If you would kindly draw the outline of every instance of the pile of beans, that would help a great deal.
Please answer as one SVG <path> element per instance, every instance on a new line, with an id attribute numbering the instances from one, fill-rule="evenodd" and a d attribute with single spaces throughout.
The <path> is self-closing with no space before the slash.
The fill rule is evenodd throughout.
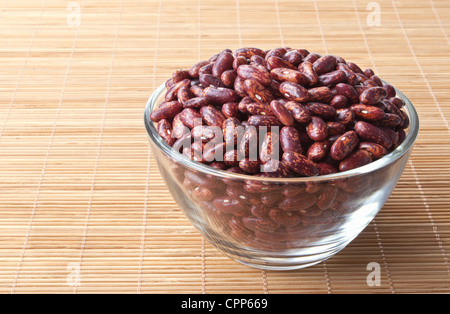
<path id="1" fill-rule="evenodd" d="M 165 84 L 167 88 L 165 99 L 150 115 L 150 119 L 157 124 L 157 131 L 170 146 L 196 161 L 205 163 L 214 168 L 246 174 L 275 177 L 298 177 L 324 175 L 350 170 L 370 163 L 394 150 L 405 138 L 405 130 L 410 122 L 402 107 L 406 104 L 397 96 L 393 86 L 384 83 L 371 69 L 362 70 L 359 66 L 338 56 L 310 53 L 305 49 L 277 48 L 265 51 L 257 48 L 241 48 L 234 51 L 226 49 L 207 60 L 199 62 L 187 70 L 177 70 Z M 256 158 L 250 158 L 252 140 L 257 143 L 258 151 Z M 222 130 L 223 138 L 218 140 L 213 128 Z M 216 151 L 223 151 L 222 158 L 210 159 Z M 269 155 L 275 144 L 279 147 L 277 156 Z M 190 145 L 181 147 L 180 142 L 186 143 L 187 139 Z M 237 134 L 237 130 L 242 130 L 243 134 Z"/>

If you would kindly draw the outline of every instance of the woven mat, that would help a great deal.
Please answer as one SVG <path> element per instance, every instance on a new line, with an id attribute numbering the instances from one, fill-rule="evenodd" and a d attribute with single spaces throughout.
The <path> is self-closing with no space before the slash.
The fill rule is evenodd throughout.
<path id="1" fill-rule="evenodd" d="M 450 293 L 450 95 L 448 91 L 450 84 L 450 3 L 445 0 L 415 1 L 377 1 L 373 7 L 363 0 L 292 1 L 288 0 L 188 1 L 118 1 L 2 0 L 0 11 L 0 293 L 376 293 Z M 164 82 L 175 69 L 184 68 L 225 48 L 235 49 L 242 46 L 254 46 L 266 49 L 281 46 L 304 48 L 321 53 L 333 53 L 371 69 L 403 91 L 415 104 L 421 119 L 421 131 L 409 163 L 393 194 L 375 220 L 346 248 L 327 261 L 306 269 L 284 272 L 252 269 L 225 257 L 202 238 L 186 219 L 170 195 L 152 158 L 143 122 L 143 108 L 154 88 Z M 380 266 L 381 278 L 379 285 L 370 285 L 371 263 Z"/>

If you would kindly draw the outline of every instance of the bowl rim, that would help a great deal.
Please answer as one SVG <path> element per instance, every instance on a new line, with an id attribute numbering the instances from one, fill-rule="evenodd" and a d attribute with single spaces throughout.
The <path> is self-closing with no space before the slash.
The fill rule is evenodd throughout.
<path id="1" fill-rule="evenodd" d="M 166 88 L 165 84 L 161 84 L 151 95 L 147 101 L 144 112 L 144 121 L 147 132 L 154 147 L 161 151 L 168 157 L 186 167 L 209 175 L 213 175 L 218 177 L 231 179 L 259 181 L 270 183 L 298 183 L 328 181 L 340 179 L 344 179 L 369 173 L 387 166 L 395 162 L 411 150 L 418 136 L 419 130 L 419 119 L 418 114 L 412 103 L 405 94 L 394 86 L 383 80 L 382 83 L 391 85 L 395 89 L 396 93 L 405 103 L 406 110 L 410 121 L 409 130 L 404 141 L 394 150 L 381 158 L 366 165 L 350 170 L 327 175 L 307 177 L 298 177 L 288 178 L 257 176 L 249 174 L 239 174 L 224 170 L 213 168 L 205 164 L 194 161 L 186 156 L 177 152 L 161 138 L 156 129 L 155 124 L 150 118 L 150 114 L 155 106 L 157 100 Z"/>

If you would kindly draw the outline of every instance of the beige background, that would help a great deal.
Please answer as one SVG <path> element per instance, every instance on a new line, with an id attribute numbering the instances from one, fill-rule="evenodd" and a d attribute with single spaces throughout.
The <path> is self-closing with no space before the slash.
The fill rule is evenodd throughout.
<path id="1" fill-rule="evenodd" d="M 450 167 L 450 74 L 450 2 L 445 0 L 405 1 L 377 0 L 381 10 L 380 26 L 367 25 L 369 1 L 358 0 L 328 1 L 269 0 L 207 1 L 118 1 L 3 0 L 0 4 L 0 293 L 167 293 L 387 293 L 450 292 Z M 151 155 L 143 122 L 143 110 L 149 94 L 178 68 L 184 68 L 225 48 L 235 49 L 242 46 L 253 46 L 265 49 L 286 46 L 339 55 L 364 67 L 368 67 L 406 93 L 416 106 L 421 119 L 421 132 L 409 163 L 395 191 L 375 220 L 345 249 L 324 263 L 302 270 L 288 272 L 264 271 L 249 268 L 225 257 L 202 239 L 177 207 L 164 185 Z M 370 287 L 366 281 L 369 262 L 378 262 L 381 268 L 381 286 Z"/>

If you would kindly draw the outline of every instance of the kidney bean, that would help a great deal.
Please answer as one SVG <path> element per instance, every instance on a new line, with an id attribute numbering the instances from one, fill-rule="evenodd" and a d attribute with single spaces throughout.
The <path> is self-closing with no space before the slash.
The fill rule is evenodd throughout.
<path id="1" fill-rule="evenodd" d="M 190 80 L 191 78 L 188 71 L 186 70 L 177 70 L 173 73 L 172 78 L 172 82 L 175 84 L 186 79 Z"/>
<path id="2" fill-rule="evenodd" d="M 292 82 L 283 82 L 282 84 L 281 82 L 279 89 L 280 93 L 284 95 L 287 99 L 299 102 L 307 102 L 309 98 L 309 94 L 307 89 L 300 85 Z"/>
<path id="3" fill-rule="evenodd" d="M 307 110 L 313 115 L 320 117 L 325 120 L 333 120 L 336 114 L 336 109 L 332 106 L 324 103 L 312 102 L 308 102 L 306 105 Z"/>
<path id="4" fill-rule="evenodd" d="M 295 213 L 278 209 L 271 209 L 268 214 L 270 218 L 270 219 L 279 224 L 285 226 L 295 226 L 299 224 L 301 220 L 299 215 L 295 214 Z"/>
<path id="5" fill-rule="evenodd" d="M 279 138 L 281 147 L 284 152 L 295 152 L 301 154 L 303 151 L 298 131 L 294 127 L 286 126 L 280 130 L 280 134 Z"/>
<path id="6" fill-rule="evenodd" d="M 234 83 L 234 89 L 236 93 L 237 94 L 241 97 L 245 98 L 246 96 L 247 98 L 247 94 L 244 87 L 244 81 L 238 76 L 237 76 Z"/>
<path id="7" fill-rule="evenodd" d="M 211 103 L 220 104 L 226 103 L 229 102 L 235 102 L 239 100 L 239 97 L 234 90 L 226 88 L 224 88 L 206 87 L 203 91 L 203 93 L 204 97 L 208 99 Z"/>
<path id="8" fill-rule="evenodd" d="M 309 148 L 307 152 L 307 157 L 312 160 L 312 161 L 317 162 L 321 160 L 325 157 L 329 150 L 331 145 L 329 140 L 323 140 L 325 141 L 316 142 L 312 144 Z"/>
<path id="9" fill-rule="evenodd" d="M 224 51 L 219 55 L 212 68 L 212 75 L 218 78 L 220 78 L 223 72 L 232 69 L 234 59 L 233 54 L 227 51 Z"/>
<path id="10" fill-rule="evenodd" d="M 272 80 L 271 76 L 267 69 L 261 66 L 245 65 L 241 65 L 241 66 L 237 68 L 237 73 L 241 78 L 243 80 L 251 79 L 259 83 L 264 86 L 267 86 L 271 84 Z"/>
<path id="11" fill-rule="evenodd" d="M 320 75 L 333 71 L 337 65 L 337 60 L 335 56 L 330 55 L 326 55 L 322 57 L 321 57 L 313 63 L 314 69 L 317 74 Z"/>
<path id="12" fill-rule="evenodd" d="M 290 50 L 284 54 L 282 58 L 286 61 L 295 66 L 298 66 L 302 61 L 303 60 L 303 56 L 299 51 L 295 50 Z"/>
<path id="13" fill-rule="evenodd" d="M 258 160 L 250 160 L 249 158 L 245 158 L 240 161 L 239 162 L 239 167 L 244 171 L 251 174 L 255 174 L 260 172 L 260 168 L 261 162 Z"/>
<path id="14" fill-rule="evenodd" d="M 378 127 L 391 139 L 392 145 L 396 145 L 398 141 L 398 133 L 394 130 L 390 128 L 381 126 Z"/>
<path id="15" fill-rule="evenodd" d="M 158 133 L 163 139 L 165 142 L 171 146 L 173 145 L 176 139 L 177 138 L 172 137 L 171 134 L 172 126 L 171 128 L 171 123 L 166 119 L 161 119 L 158 123 L 156 128 Z"/>
<path id="16" fill-rule="evenodd" d="M 339 170 L 342 171 L 346 171 L 354 169 L 368 164 L 372 162 L 372 156 L 368 151 L 364 150 L 357 150 L 345 159 L 340 162 L 339 166 Z"/>
<path id="17" fill-rule="evenodd" d="M 221 111 L 222 113 L 226 118 L 237 117 L 239 112 L 239 104 L 236 102 L 229 102 L 222 105 Z"/>
<path id="18" fill-rule="evenodd" d="M 339 161 L 344 159 L 355 149 L 359 142 L 357 134 L 353 131 L 348 131 L 342 135 L 335 141 L 331 147 L 330 152 L 331 157 L 335 160 Z"/>
<path id="19" fill-rule="evenodd" d="M 269 207 L 265 205 L 261 204 L 254 204 L 256 205 L 252 205 L 250 209 L 252 215 L 259 218 L 266 218 L 268 217 Z"/>
<path id="20" fill-rule="evenodd" d="M 336 186 L 327 186 L 323 187 L 321 191 L 318 199 L 316 203 L 315 204 L 318 208 L 322 210 L 322 211 L 328 209 L 335 200 L 336 197 L 338 192 L 338 188 L 334 187 Z"/>
<path id="21" fill-rule="evenodd" d="M 380 78 L 376 75 L 374 75 L 370 77 L 370 81 L 371 80 L 377 84 L 377 85 L 385 88 L 386 89 L 383 85 L 384 85 Z M 387 90 L 386 91 L 387 93 Z"/>
<path id="22" fill-rule="evenodd" d="M 353 72 L 347 64 L 339 63 L 338 62 L 337 68 L 345 73 L 347 79 L 347 83 L 351 85 L 355 85 L 358 84 L 358 79 L 354 72 Z"/>
<path id="23" fill-rule="evenodd" d="M 283 201 L 278 204 L 279 208 L 285 211 L 292 212 L 298 211 L 312 207 L 316 202 L 318 199 L 318 195 L 316 194 L 301 193 L 300 195 L 296 196 L 288 196 L 283 199 Z"/>
<path id="24" fill-rule="evenodd" d="M 237 72 L 234 70 L 225 70 L 221 75 L 221 80 L 224 85 L 229 88 L 234 86 L 235 81 L 237 76 Z"/>
<path id="25" fill-rule="evenodd" d="M 326 139 L 328 135 L 328 129 L 327 125 L 322 118 L 316 116 L 312 116 L 311 121 L 308 125 L 307 129 L 307 133 L 310 138 L 315 141 L 322 141 Z"/>
<path id="26" fill-rule="evenodd" d="M 182 105 L 177 101 L 171 101 L 162 104 L 150 114 L 150 119 L 154 122 L 158 122 L 163 119 L 170 119 L 174 117 L 179 113 L 180 113 L 182 109 Z"/>
<path id="27" fill-rule="evenodd" d="M 401 99 L 396 97 L 391 97 L 393 98 L 389 98 L 389 102 L 390 102 L 395 105 L 398 109 L 403 108 L 401 107 L 405 106 L 405 102 Z"/>
<path id="28" fill-rule="evenodd" d="M 308 54 L 305 58 L 304 56 L 304 62 L 308 62 L 313 63 L 318 60 L 318 59 L 322 57 L 322 55 L 317 53 L 311 52 L 313 53 Z"/>
<path id="29" fill-rule="evenodd" d="M 366 79 L 363 84 L 364 86 L 373 87 L 377 87 L 379 86 L 376 82 L 371 79 Z"/>
<path id="30" fill-rule="evenodd" d="M 202 118 L 200 114 L 195 110 L 191 108 L 186 108 L 181 111 L 181 112 L 179 117 L 181 122 L 186 126 L 191 129 L 196 125 L 201 125 L 202 123 Z"/>
<path id="31" fill-rule="evenodd" d="M 223 160 L 226 165 L 230 167 L 238 167 L 239 165 L 238 155 L 238 151 L 236 150 L 226 150 L 226 152 L 224 155 L 224 160 Z M 244 173 L 243 170 L 242 173 Z"/>
<path id="32" fill-rule="evenodd" d="M 338 173 L 338 169 L 336 168 L 332 165 L 328 163 L 317 163 L 317 167 L 319 168 L 319 175 L 326 175 L 331 174 Z"/>
<path id="33" fill-rule="evenodd" d="M 221 79 L 216 77 L 211 74 L 205 74 L 201 73 L 199 77 L 199 79 L 203 87 L 224 87 L 226 86 L 222 83 Z"/>
<path id="34" fill-rule="evenodd" d="M 232 214 L 236 216 L 244 216 L 247 212 L 247 210 L 245 204 L 239 200 L 225 196 L 223 197 L 219 197 L 214 199 L 213 201 L 213 205 L 222 212 Z"/>
<path id="35" fill-rule="evenodd" d="M 199 85 L 194 85 L 190 87 L 190 90 L 194 96 L 198 97 L 202 97 L 203 95 L 203 87 Z"/>
<path id="36" fill-rule="evenodd" d="M 226 119 L 225 119 L 222 125 L 223 131 L 224 140 L 226 143 L 228 148 L 229 147 L 234 147 L 238 142 L 238 138 L 242 138 L 244 132 L 244 128 L 241 125 L 239 120 L 235 117 L 231 117 Z"/>
<path id="37" fill-rule="evenodd" d="M 340 135 L 344 133 L 345 133 L 346 129 L 345 125 L 339 122 L 331 121 L 327 121 L 329 122 L 326 122 L 328 130 L 328 135 L 329 137 L 335 135 Z"/>
<path id="38" fill-rule="evenodd" d="M 264 126 L 270 127 L 271 126 L 280 126 L 281 122 L 274 116 L 258 115 L 254 115 L 248 118 L 248 122 L 249 124 L 257 127 Z"/>
<path id="39" fill-rule="evenodd" d="M 174 137 L 176 139 L 180 138 L 183 134 L 188 133 L 189 133 L 189 129 L 184 125 L 180 119 L 180 114 L 178 114 L 173 118 L 172 123 L 172 137 Z"/>
<path id="40" fill-rule="evenodd" d="M 337 91 L 338 95 L 341 95 L 346 97 L 350 103 L 357 103 L 359 100 L 359 95 L 358 93 L 353 86 L 345 83 L 340 83 L 335 86 L 335 90 Z"/>
<path id="41" fill-rule="evenodd" d="M 310 112 L 306 109 L 306 107 L 294 101 L 289 101 L 284 104 L 284 105 L 291 113 L 294 119 L 300 123 L 307 123 L 311 120 L 311 116 Z"/>
<path id="42" fill-rule="evenodd" d="M 250 158 L 253 160 L 257 160 L 258 152 L 257 154 L 258 142 L 258 132 L 256 128 L 254 127 L 248 127 L 245 131 L 241 140 L 239 144 L 238 151 L 238 160 L 240 160 L 244 158 Z"/>
<path id="43" fill-rule="evenodd" d="M 330 104 L 332 106 L 336 109 L 341 109 L 347 106 L 348 102 L 348 98 L 342 95 L 336 95 L 331 99 Z"/>
<path id="44" fill-rule="evenodd" d="M 260 159 L 263 163 L 267 162 L 272 159 L 273 159 L 279 160 L 279 138 L 278 134 L 270 132 L 267 132 L 262 143 L 260 151 Z"/>
<path id="45" fill-rule="evenodd" d="M 362 103 L 368 105 L 372 105 L 377 103 L 386 98 L 387 94 L 386 90 L 384 88 L 380 87 L 371 87 L 362 93 L 359 98 L 361 102 Z"/>
<path id="46" fill-rule="evenodd" d="M 185 86 L 189 86 L 191 81 L 189 79 L 185 79 L 171 86 L 167 91 L 165 97 L 165 101 L 168 102 L 175 100 L 177 96 L 178 90 L 180 87 Z"/>
<path id="47" fill-rule="evenodd" d="M 247 59 L 249 59 L 254 55 L 258 55 L 262 57 L 265 57 L 265 53 L 264 50 L 258 48 L 248 47 L 243 47 L 245 48 L 240 48 L 235 50 L 234 53 L 235 58 L 237 58 L 241 56 Z"/>
<path id="48" fill-rule="evenodd" d="M 356 74 L 356 73 L 360 74 L 364 74 L 364 73 L 359 66 L 352 62 L 347 62 L 347 66 Z"/>
<path id="49" fill-rule="evenodd" d="M 291 151 L 289 152 L 285 152 L 282 157 L 282 160 L 286 166 L 294 172 L 302 176 L 315 176 L 319 174 L 319 170 L 317 166 L 314 162 L 302 155 L 295 152 Z"/>
<path id="50" fill-rule="evenodd" d="M 248 114 L 253 115 L 268 115 L 273 116 L 274 114 L 272 111 L 270 104 L 264 103 L 253 102 L 251 103 L 246 104 L 246 110 Z"/>
<path id="51" fill-rule="evenodd" d="M 262 165 L 262 169 L 265 173 L 269 173 L 275 177 L 292 177 L 293 175 L 292 171 L 281 161 L 277 159 L 270 159 L 270 160 L 266 162 Z"/>
<path id="52" fill-rule="evenodd" d="M 185 102 L 192 98 L 193 96 L 192 91 L 191 93 L 190 87 L 186 86 L 182 86 L 178 89 L 177 96 L 178 100 L 184 107 Z"/>
<path id="53" fill-rule="evenodd" d="M 193 78 L 199 78 L 199 72 L 200 68 L 209 64 L 209 61 L 200 61 L 192 66 L 188 71 L 189 75 Z"/>
<path id="54" fill-rule="evenodd" d="M 271 103 L 269 102 L 273 100 L 273 97 L 269 90 L 267 89 L 261 84 L 254 80 L 250 79 L 246 79 L 243 83 L 243 85 L 244 89 L 248 96 L 254 100 L 255 102 L 266 103 Z"/>
<path id="55" fill-rule="evenodd" d="M 184 108 L 188 108 L 199 109 L 205 106 L 209 105 L 209 101 L 206 97 L 200 96 L 202 97 L 195 97 L 190 99 L 185 102 L 183 106 Z M 203 91 L 202 94 L 203 96 Z"/>
<path id="56" fill-rule="evenodd" d="M 294 70 L 297 70 L 297 67 L 281 58 L 281 57 L 274 56 L 270 56 L 270 57 L 266 59 L 268 68 L 270 71 L 276 68 L 286 68 Z"/>
<path id="57" fill-rule="evenodd" d="M 321 86 L 323 87 L 317 87 L 308 89 L 309 99 L 310 102 L 321 102 L 325 103 L 330 101 L 333 97 L 331 89 L 325 86 Z"/>
<path id="58" fill-rule="evenodd" d="M 242 222 L 245 227 L 253 231 L 268 232 L 273 232 L 277 230 L 281 225 L 280 224 L 269 219 L 254 217 L 246 216 L 241 219 Z"/>
<path id="59" fill-rule="evenodd" d="M 252 55 L 250 58 L 250 65 L 260 65 L 264 67 L 265 68 L 267 68 L 267 64 L 266 59 L 258 55 Z"/>
<path id="60" fill-rule="evenodd" d="M 238 67 L 244 64 L 248 64 L 249 63 L 247 59 L 248 58 L 246 58 L 242 56 L 236 56 L 233 62 L 233 69 L 236 71 Z"/>
<path id="61" fill-rule="evenodd" d="M 196 140 L 204 142 L 208 142 L 215 138 L 216 138 L 216 142 L 221 140 L 222 137 L 221 130 L 216 127 L 213 126 L 197 125 L 190 132 L 193 139 Z"/>
<path id="62" fill-rule="evenodd" d="M 403 122 L 401 117 L 395 114 L 387 113 L 386 112 L 381 120 L 379 120 L 379 125 L 385 127 L 391 128 L 395 128 L 398 126 L 402 124 L 402 122 Z"/>
<path id="63" fill-rule="evenodd" d="M 295 121 L 294 122 L 294 118 L 291 113 L 280 101 L 274 100 L 270 102 L 270 108 L 274 116 L 276 116 L 280 122 L 284 125 L 289 126 L 293 126 Z"/>
<path id="64" fill-rule="evenodd" d="M 339 122 L 345 125 L 348 125 L 354 122 L 355 118 L 354 114 L 351 110 L 347 108 L 342 108 L 344 109 L 340 109 L 336 110 L 336 114 L 334 120 L 335 122 Z"/>
<path id="65" fill-rule="evenodd" d="M 319 83 L 323 85 L 335 85 L 339 83 L 342 83 L 347 82 L 347 77 L 344 71 L 340 70 L 336 70 L 336 71 L 326 73 L 319 76 Z"/>
<path id="66" fill-rule="evenodd" d="M 350 107 L 350 110 L 358 117 L 365 120 L 374 121 L 378 121 L 383 119 L 385 115 L 385 112 L 381 109 L 377 107 L 368 105 L 361 104 L 357 104 Z"/>
<path id="67" fill-rule="evenodd" d="M 392 146 L 392 141 L 390 137 L 383 131 L 379 128 L 369 123 L 363 121 L 359 121 L 355 123 L 354 130 L 362 139 L 379 144 L 388 149 Z"/>
<path id="68" fill-rule="evenodd" d="M 381 158 L 382 157 L 388 153 L 387 149 L 385 148 L 381 145 L 375 143 L 369 142 L 361 142 L 359 146 L 359 150 L 365 150 L 369 152 L 372 156 L 372 158 L 377 159 Z"/>
<path id="69" fill-rule="evenodd" d="M 305 86 L 310 83 L 307 77 L 297 70 L 290 69 L 286 68 L 275 68 L 270 71 L 270 77 L 275 80 L 282 82 L 287 81 L 295 83 L 300 85 Z"/>
<path id="70" fill-rule="evenodd" d="M 319 77 L 317 73 L 315 72 L 314 67 L 312 63 L 305 60 L 298 66 L 299 73 L 300 72 L 308 79 L 310 87 L 316 85 L 319 80 Z"/>
<path id="71" fill-rule="evenodd" d="M 207 105 L 209 106 L 205 106 L 200 109 L 200 114 L 202 117 L 204 122 L 208 125 L 213 126 L 217 126 L 221 128 L 225 120 L 225 118 L 221 112 L 221 111 L 214 107 L 215 106 Z"/>

